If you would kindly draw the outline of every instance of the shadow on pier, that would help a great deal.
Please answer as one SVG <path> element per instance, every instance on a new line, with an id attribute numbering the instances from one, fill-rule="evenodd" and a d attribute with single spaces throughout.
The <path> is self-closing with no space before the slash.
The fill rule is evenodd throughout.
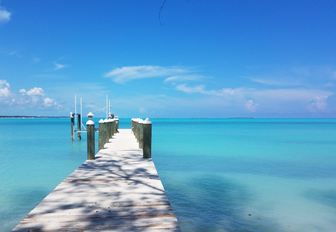
<path id="1" fill-rule="evenodd" d="M 159 177 L 152 161 L 143 159 L 139 149 L 111 149 L 108 147 L 98 153 L 95 160 L 91 161 L 87 161 L 83 164 L 59 185 L 33 210 L 21 222 L 13 231 L 52 231 L 56 230 L 65 231 L 107 230 L 122 231 L 162 231 L 178 231 L 177 222 L 176 218 L 172 211 Z"/>

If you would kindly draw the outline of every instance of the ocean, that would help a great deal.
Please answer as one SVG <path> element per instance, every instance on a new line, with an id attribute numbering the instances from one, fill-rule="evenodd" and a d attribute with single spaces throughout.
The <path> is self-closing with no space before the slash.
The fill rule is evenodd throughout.
<path id="1" fill-rule="evenodd" d="M 153 158 L 169 199 L 176 214 L 182 231 L 228 231 L 287 232 L 336 231 L 336 119 L 153 119 Z M 0 231 L 9 231 L 61 181 L 86 159 L 86 149 L 85 134 L 82 141 L 71 143 L 70 136 L 69 119 L 65 118 L 51 119 L 0 119 Z M 130 119 L 121 119 L 121 128 L 130 127 Z"/>

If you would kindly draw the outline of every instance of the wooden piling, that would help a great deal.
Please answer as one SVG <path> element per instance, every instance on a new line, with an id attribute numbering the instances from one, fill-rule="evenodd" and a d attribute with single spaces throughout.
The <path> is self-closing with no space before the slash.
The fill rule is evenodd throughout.
<path id="1" fill-rule="evenodd" d="M 79 140 L 81 140 L 81 114 L 77 114 L 77 135 Z"/>
<path id="2" fill-rule="evenodd" d="M 143 140 L 143 158 L 151 158 L 151 154 L 152 138 L 152 124 L 151 122 L 148 118 L 142 122 L 142 126 L 143 128 L 142 132 Z"/>
<path id="3" fill-rule="evenodd" d="M 75 117 L 74 113 L 70 112 L 70 123 L 71 135 L 70 133 L 71 137 L 72 142 L 74 139 L 74 131 Z"/>
<path id="4" fill-rule="evenodd" d="M 106 137 L 105 129 L 104 120 L 100 119 L 102 120 L 99 120 L 99 149 L 103 149 L 106 141 L 105 135 Z"/>
<path id="5" fill-rule="evenodd" d="M 141 119 L 138 124 L 138 136 L 139 148 L 142 149 L 143 147 L 143 120 Z"/>
<path id="6" fill-rule="evenodd" d="M 105 143 L 108 143 L 109 142 L 108 131 L 108 119 L 105 119 L 104 122 L 104 126 L 105 134 L 104 138 L 105 136 Z"/>
<path id="7" fill-rule="evenodd" d="M 107 122 L 108 135 L 108 139 L 110 139 L 112 136 L 112 119 L 108 119 Z"/>
<path id="8" fill-rule="evenodd" d="M 115 133 L 116 126 L 116 122 L 113 118 L 112 120 L 111 127 L 111 136 L 113 137 Z"/>
<path id="9" fill-rule="evenodd" d="M 119 131 L 118 132 L 119 128 L 119 118 L 116 119 L 116 123 L 115 132 L 118 133 Z"/>
<path id="10" fill-rule="evenodd" d="M 94 160 L 95 158 L 95 125 L 92 119 L 93 118 L 93 114 L 90 112 L 88 115 L 88 121 L 86 122 L 87 130 L 87 159 L 90 160 Z"/>

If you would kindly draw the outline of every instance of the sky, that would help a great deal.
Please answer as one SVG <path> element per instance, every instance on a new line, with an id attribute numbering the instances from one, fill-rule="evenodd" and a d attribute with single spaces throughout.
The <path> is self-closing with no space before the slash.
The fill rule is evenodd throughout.
<path id="1" fill-rule="evenodd" d="M 67 115 L 74 110 L 74 96 L 83 97 L 84 115 L 91 111 L 99 117 L 104 115 L 106 94 L 110 99 L 112 112 L 123 117 L 336 117 L 336 1 L 299 1 L 233 0 L 229 1 L 183 0 L 135 0 L 111 1 L 59 0 L 55 1 L 35 0 L 0 0 L 0 115 Z"/>

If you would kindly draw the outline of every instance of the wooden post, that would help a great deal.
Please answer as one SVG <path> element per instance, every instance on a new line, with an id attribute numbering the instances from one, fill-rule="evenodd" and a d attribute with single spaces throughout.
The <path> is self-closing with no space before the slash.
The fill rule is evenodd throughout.
<path id="1" fill-rule="evenodd" d="M 143 122 L 145 122 L 141 119 L 139 122 L 138 127 L 139 125 L 139 131 L 138 138 L 139 136 L 138 140 L 139 144 L 139 148 L 142 149 L 143 147 L 143 130 L 144 126 Z"/>
<path id="2" fill-rule="evenodd" d="M 109 142 L 108 131 L 108 119 L 106 119 L 104 120 L 104 124 L 105 138 L 105 143 L 108 143 Z"/>
<path id="3" fill-rule="evenodd" d="M 138 142 L 139 142 L 139 117 L 136 121 L 135 126 L 135 136 Z"/>
<path id="4" fill-rule="evenodd" d="M 104 120 L 102 119 L 100 120 L 99 121 L 99 149 L 103 149 L 105 144 L 106 139 L 105 136 L 106 136 L 104 125 Z"/>
<path id="5" fill-rule="evenodd" d="M 152 138 L 152 125 L 151 121 L 147 118 L 146 119 L 142 124 L 143 128 L 142 132 L 143 134 L 143 158 L 151 158 L 151 154 Z"/>
<path id="6" fill-rule="evenodd" d="M 88 121 L 86 122 L 87 130 L 87 159 L 92 160 L 96 159 L 95 158 L 95 125 L 93 120 L 92 119 L 94 115 L 90 112 L 88 115 Z"/>
<path id="7" fill-rule="evenodd" d="M 74 141 L 74 128 L 75 120 L 74 113 L 70 112 L 70 120 L 71 134 L 71 140 Z"/>
<path id="8" fill-rule="evenodd" d="M 77 114 L 77 135 L 79 140 L 81 140 L 81 114 Z"/>
<path id="9" fill-rule="evenodd" d="M 111 128 L 111 132 L 112 138 L 115 133 L 115 125 L 116 121 L 113 119 L 112 118 Z"/>
<path id="10" fill-rule="evenodd" d="M 112 121 L 113 120 L 109 119 L 107 121 L 107 126 L 108 134 L 107 132 L 108 136 L 108 141 L 112 136 L 112 126 L 111 128 Z"/>

